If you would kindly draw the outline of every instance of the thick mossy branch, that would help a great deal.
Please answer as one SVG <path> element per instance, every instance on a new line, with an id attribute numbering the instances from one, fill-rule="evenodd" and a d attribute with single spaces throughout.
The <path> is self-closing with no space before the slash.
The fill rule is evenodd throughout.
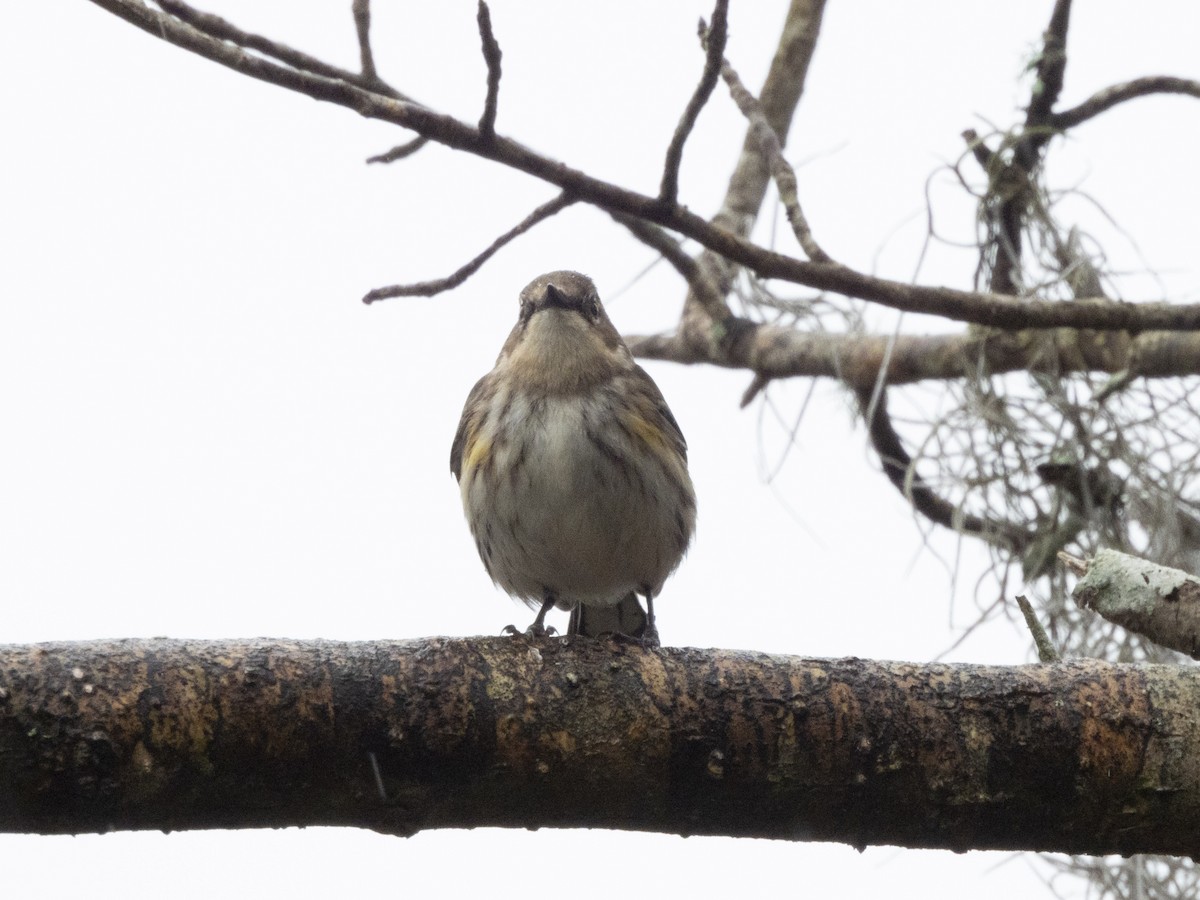
<path id="1" fill-rule="evenodd" d="M 669 649 L 658 652 L 588 640 L 482 638 L 379 643 L 123 641 L 0 647 L 0 830 L 50 833 L 142 829 L 348 825 L 401 834 L 437 827 L 596 827 L 925 847 L 1036 849 L 1078 853 L 1196 853 L 1200 842 L 1200 671 L 1079 661 L 1047 666 L 985 667 L 804 659 L 729 651 Z"/>

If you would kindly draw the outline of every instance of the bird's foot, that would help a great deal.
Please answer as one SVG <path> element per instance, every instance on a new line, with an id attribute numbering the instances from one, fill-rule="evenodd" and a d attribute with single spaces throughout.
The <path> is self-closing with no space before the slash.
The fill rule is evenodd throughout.
<path id="1" fill-rule="evenodd" d="M 514 625 L 510 624 L 504 627 L 501 633 L 502 635 L 521 636 L 532 639 L 539 639 L 554 636 L 558 634 L 557 628 L 550 626 L 539 626 L 536 622 L 523 630 Z"/>
<path id="2" fill-rule="evenodd" d="M 640 639 L 641 645 L 644 649 L 660 649 L 662 645 L 656 624 L 651 620 L 647 624 Z"/>

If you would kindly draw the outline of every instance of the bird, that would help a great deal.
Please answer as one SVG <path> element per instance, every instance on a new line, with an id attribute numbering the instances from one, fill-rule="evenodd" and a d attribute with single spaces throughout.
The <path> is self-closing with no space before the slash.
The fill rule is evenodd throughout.
<path id="1" fill-rule="evenodd" d="M 483 564 L 494 583 L 538 612 L 526 635 L 546 636 L 545 615 L 554 607 L 572 610 L 567 634 L 594 637 L 612 634 L 659 646 L 653 601 L 685 554 L 696 528 L 696 498 L 687 463 L 687 441 L 657 385 L 635 359 L 606 313 L 593 280 L 577 272 L 560 269 L 536 277 L 520 292 L 518 318 L 493 367 L 469 391 L 451 448 L 450 467 L 459 485 L 464 513 Z"/>

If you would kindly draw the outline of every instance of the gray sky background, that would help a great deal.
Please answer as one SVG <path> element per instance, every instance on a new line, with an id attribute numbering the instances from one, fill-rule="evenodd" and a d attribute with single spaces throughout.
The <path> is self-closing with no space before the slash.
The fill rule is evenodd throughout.
<path id="1" fill-rule="evenodd" d="M 368 639 L 491 633 L 532 617 L 490 585 L 463 522 L 447 452 L 468 389 L 491 364 L 515 316 L 517 291 L 538 272 L 571 267 L 593 275 L 620 330 L 637 334 L 671 327 L 684 297 L 678 277 L 643 249 L 598 211 L 572 208 L 509 247 L 454 294 L 362 306 L 368 288 L 446 275 L 555 192 L 527 177 L 435 147 L 387 168 L 362 161 L 406 139 L 404 133 L 237 75 L 150 37 L 84 1 L 12 4 L 0 35 L 0 91 L 8 124 L 0 176 L 4 252 L 0 273 L 0 589 L 4 642 L 139 636 Z M 938 534 L 927 549 L 908 509 L 880 474 L 842 392 L 819 384 L 790 448 L 788 439 L 809 385 L 777 385 L 768 408 L 737 409 L 747 374 L 649 364 L 688 437 L 700 508 L 698 539 L 657 605 L 664 642 L 810 655 L 932 660 L 996 591 L 976 584 L 984 558 L 954 541 Z M 354 831 L 302 831 L 52 838 L 0 836 L 0 858 L 13 896 L 228 896 L 569 891 L 574 897 L 708 895 L 763 891 L 906 898 L 1049 896 L 1027 858 L 589 832 L 438 832 L 403 841 Z M 809 219 L 826 249 L 847 264 L 912 279 L 923 240 L 926 179 L 964 151 L 959 132 L 1013 123 L 1030 87 L 1022 74 L 1048 18 L 1050 3 L 836 2 L 832 2 L 789 145 Z M 704 63 L 693 34 L 707 3 L 493 2 L 493 24 L 505 55 L 498 130 L 572 165 L 650 193 L 657 187 L 663 150 Z M 1131 275 L 1125 297 L 1196 299 L 1194 170 L 1200 112 L 1192 99 L 1152 98 L 1135 102 L 1055 144 L 1052 184 L 1086 190 L 1126 234 L 1084 200 L 1063 208 L 1095 233 L 1118 269 L 1158 271 L 1163 281 Z M 472 3 L 376 2 L 374 34 L 381 75 L 426 103 L 474 121 L 485 89 Z M 1137 74 L 1196 76 L 1197 7 L 1193 3 L 1092 0 L 1074 12 L 1065 103 Z M 348 3 L 224 2 L 209 9 L 349 68 L 358 60 Z M 745 125 L 720 86 L 685 151 L 681 196 L 702 215 L 715 210 L 740 146 Z M 734 2 L 727 55 L 749 85 L 761 85 L 786 3 Z M 996 624 L 948 656 L 970 662 L 1025 663 L 1028 641 L 1016 627 Z M 930 182 L 941 232 L 970 241 L 975 213 L 944 173 Z M 976 263 L 969 252 L 935 247 L 918 277 L 968 287 Z M 909 317 L 907 330 L 956 328 Z M 875 328 L 896 328 L 894 314 L 874 312 Z"/>

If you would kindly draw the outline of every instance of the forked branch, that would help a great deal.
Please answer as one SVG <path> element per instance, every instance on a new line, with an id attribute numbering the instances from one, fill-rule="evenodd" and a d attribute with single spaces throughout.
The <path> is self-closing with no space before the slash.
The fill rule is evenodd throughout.
<path id="1" fill-rule="evenodd" d="M 399 93 L 355 73 L 340 70 L 276 43 L 238 30 L 222 20 L 196 13 L 178 0 L 162 0 L 171 16 L 135 0 L 92 0 L 98 5 L 155 36 L 252 77 L 409 129 L 443 145 L 488 159 L 556 185 L 580 201 L 643 219 L 692 239 L 731 264 L 743 266 L 764 278 L 773 278 L 866 300 L 907 312 L 917 312 L 1007 329 L 1064 327 L 1131 330 L 1200 330 L 1200 304 L 1124 303 L 1095 297 L 1074 301 L 1019 300 L 990 293 L 910 284 L 875 277 L 836 263 L 803 260 L 767 249 L 730 230 L 709 222 L 684 207 L 611 184 L 537 153 L 514 140 L 481 132 L 479 128 L 400 97 Z"/>

